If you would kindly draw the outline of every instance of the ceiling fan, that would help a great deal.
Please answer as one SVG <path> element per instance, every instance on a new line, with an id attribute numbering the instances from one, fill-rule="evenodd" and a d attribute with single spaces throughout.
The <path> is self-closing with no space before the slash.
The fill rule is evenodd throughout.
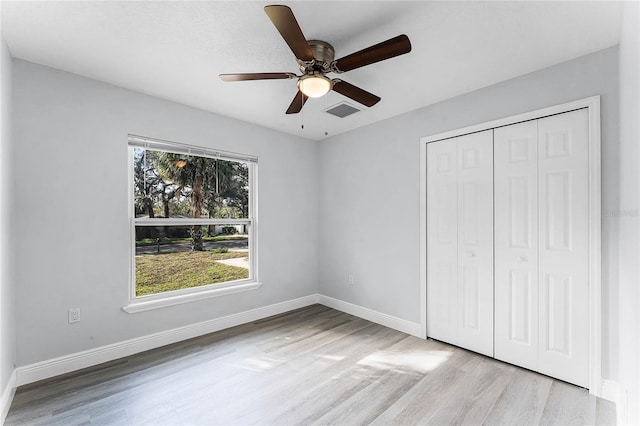
<path id="1" fill-rule="evenodd" d="M 287 72 L 269 73 L 219 74 L 220 78 L 224 81 L 267 80 L 276 79 L 297 79 L 298 92 L 285 113 L 290 114 L 299 113 L 309 97 L 320 97 L 333 90 L 368 107 L 375 105 L 381 98 L 338 78 L 329 79 L 326 74 L 333 72 L 338 74 L 411 52 L 411 44 L 407 35 L 400 35 L 369 47 L 336 60 L 334 48 L 327 42 L 319 40 L 306 40 L 291 9 L 287 6 L 281 5 L 269 5 L 264 8 L 265 12 L 290 48 L 297 59 L 301 75 Z"/>

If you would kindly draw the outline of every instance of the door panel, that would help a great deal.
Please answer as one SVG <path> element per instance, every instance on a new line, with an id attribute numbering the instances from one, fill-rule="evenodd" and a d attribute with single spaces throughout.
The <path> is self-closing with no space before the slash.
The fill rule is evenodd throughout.
<path id="1" fill-rule="evenodd" d="M 571 356 L 570 349 L 570 312 L 567 308 L 570 304 L 573 294 L 571 277 L 555 277 L 547 273 L 544 284 L 547 297 L 546 301 L 548 308 L 548 337 L 544 350 L 567 356 Z"/>
<path id="2" fill-rule="evenodd" d="M 427 336 L 457 345 L 458 311 L 458 291 L 457 287 L 458 279 L 457 257 L 458 245 L 458 221 L 457 170 L 458 166 L 457 153 L 457 142 L 455 138 L 427 144 Z"/>
<path id="3" fill-rule="evenodd" d="M 495 358 L 534 370 L 538 368 L 538 220 L 537 205 L 538 191 L 537 168 L 537 122 L 531 121 L 495 129 L 494 133 L 495 249 Z"/>
<path id="4" fill-rule="evenodd" d="M 479 193 L 483 190 L 481 182 L 461 182 L 460 187 L 461 192 L 459 201 L 460 211 L 460 236 L 459 243 L 471 246 L 479 246 L 479 220 L 477 212 L 479 207 L 478 203 Z"/>
<path id="5" fill-rule="evenodd" d="M 457 214 L 452 214 L 452 209 L 457 208 L 457 201 L 452 199 L 457 192 L 457 188 L 456 183 L 453 179 L 449 180 L 447 175 L 444 173 L 440 176 L 447 181 L 436 183 L 435 186 L 436 197 L 435 199 L 437 215 L 437 230 L 438 242 L 442 244 L 451 244 L 456 245 L 458 236 L 457 218 Z"/>
<path id="6" fill-rule="evenodd" d="M 461 327 L 465 329 L 479 330 L 479 276 L 478 278 L 479 272 L 477 267 L 466 267 L 462 269 L 462 282 L 460 288 L 460 295 L 462 320 Z M 463 344 L 462 339 L 459 338 L 461 344 Z"/>
<path id="7" fill-rule="evenodd" d="M 456 310 L 452 309 L 456 300 L 457 274 L 456 267 L 448 261 L 445 263 L 439 263 L 436 265 L 437 275 L 435 282 L 436 292 L 432 298 L 433 302 L 437 304 L 437 322 L 448 328 L 453 326 L 456 322 Z"/>
<path id="8" fill-rule="evenodd" d="M 545 216 L 547 225 L 545 231 L 544 241 L 546 242 L 545 249 L 549 251 L 571 251 L 570 243 L 571 241 L 571 208 L 570 204 L 571 197 L 569 193 L 571 186 L 571 177 L 569 171 L 561 171 L 559 172 L 549 172 L 545 173 L 545 186 L 543 194 L 546 194 L 546 211 L 542 212 Z"/>
<path id="9" fill-rule="evenodd" d="M 509 247 L 526 249 L 531 247 L 531 243 L 533 238 L 531 226 L 531 200 L 535 187 L 532 188 L 532 179 L 527 176 L 508 176 L 508 192 L 507 196 L 509 201 L 508 219 L 509 227 Z"/>
<path id="10" fill-rule="evenodd" d="M 508 300 L 510 305 L 508 306 L 509 312 L 508 322 L 509 328 L 509 340 L 531 346 L 533 344 L 531 332 L 531 316 L 530 312 L 532 292 L 531 291 L 532 286 L 531 273 L 523 271 L 510 271 Z"/>
<path id="11" fill-rule="evenodd" d="M 538 120 L 540 231 L 539 268 L 542 284 L 539 289 L 540 320 L 539 372 L 585 387 L 588 387 L 589 331 L 589 248 L 588 139 L 588 112 L 583 109 Z"/>
<path id="12" fill-rule="evenodd" d="M 458 137 L 458 224 L 459 228 L 458 243 L 458 346 L 493 357 L 493 181 L 493 130 Z"/>

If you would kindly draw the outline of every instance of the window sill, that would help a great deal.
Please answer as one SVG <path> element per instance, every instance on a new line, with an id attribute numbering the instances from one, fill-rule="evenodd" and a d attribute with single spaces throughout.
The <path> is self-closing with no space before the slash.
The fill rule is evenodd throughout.
<path id="1" fill-rule="evenodd" d="M 127 305 L 121 308 L 126 312 L 131 314 L 186 303 L 229 294 L 257 289 L 263 285 L 259 282 L 251 282 L 249 283 L 236 285 L 220 288 L 215 288 L 198 292 L 165 297 L 151 300 L 132 301 Z"/>

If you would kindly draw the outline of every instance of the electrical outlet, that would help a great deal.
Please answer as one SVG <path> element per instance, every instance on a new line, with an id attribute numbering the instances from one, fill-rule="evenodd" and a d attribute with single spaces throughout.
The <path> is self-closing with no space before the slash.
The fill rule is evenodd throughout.
<path id="1" fill-rule="evenodd" d="M 70 308 L 68 314 L 68 320 L 69 324 L 79 322 L 80 320 L 80 312 L 81 312 L 80 308 Z"/>
<path id="2" fill-rule="evenodd" d="M 348 277 L 347 282 L 349 285 L 353 285 L 355 281 L 354 278 L 353 274 L 348 274 Z"/>

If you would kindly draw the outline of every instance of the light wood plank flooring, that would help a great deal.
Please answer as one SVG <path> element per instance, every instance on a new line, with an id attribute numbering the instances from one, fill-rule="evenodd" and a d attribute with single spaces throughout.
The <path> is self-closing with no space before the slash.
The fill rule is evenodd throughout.
<path id="1" fill-rule="evenodd" d="M 590 396 L 586 390 L 439 342 L 423 340 L 320 305 L 309 307 L 147 352 L 56 378 L 18 388 L 6 421 L 7 425 L 32 424 L 61 425 L 99 424 L 130 425 L 340 424 L 347 425 L 427 424 L 440 425 L 483 424 L 520 425 L 553 424 L 562 425 L 615 424 L 615 409 L 612 403 Z"/>

